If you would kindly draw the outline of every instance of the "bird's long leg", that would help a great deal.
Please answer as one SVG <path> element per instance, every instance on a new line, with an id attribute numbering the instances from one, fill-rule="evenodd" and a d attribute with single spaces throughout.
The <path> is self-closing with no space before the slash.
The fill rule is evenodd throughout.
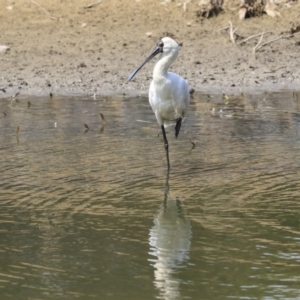
<path id="1" fill-rule="evenodd" d="M 178 137 L 181 126 L 182 118 L 180 118 L 176 120 L 175 131 L 175 137 L 177 138 Z"/>
<path id="2" fill-rule="evenodd" d="M 164 141 L 164 148 L 165 146 L 167 160 L 168 170 L 170 169 L 169 157 L 169 153 L 168 148 L 169 148 L 167 139 L 165 129 L 163 124 L 162 127 L 161 125 Z"/>
<path id="3" fill-rule="evenodd" d="M 167 173 L 165 184 L 165 188 L 164 199 L 164 205 L 166 209 L 167 206 L 167 202 L 169 195 L 169 170 L 168 168 Z"/>

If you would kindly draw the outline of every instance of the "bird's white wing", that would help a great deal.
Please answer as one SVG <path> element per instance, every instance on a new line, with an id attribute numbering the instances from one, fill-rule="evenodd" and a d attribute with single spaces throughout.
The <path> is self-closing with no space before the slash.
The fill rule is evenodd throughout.
<path id="1" fill-rule="evenodd" d="M 189 103 L 190 101 L 189 86 L 186 80 L 175 73 L 169 72 L 168 75 L 170 82 L 172 82 L 172 95 L 174 103 L 173 105 L 174 105 L 175 110 L 177 110 L 178 114 L 182 114 L 183 118 L 188 108 Z"/>
<path id="2" fill-rule="evenodd" d="M 165 82 L 160 86 L 155 85 L 154 81 L 151 82 L 149 92 L 149 102 L 156 117 L 159 125 L 165 124 L 163 125 L 168 126 L 174 124 L 178 118 L 184 118 L 186 112 L 190 101 L 189 88 L 187 81 L 181 77 L 174 73 L 169 72 L 167 77 L 165 78 Z"/>

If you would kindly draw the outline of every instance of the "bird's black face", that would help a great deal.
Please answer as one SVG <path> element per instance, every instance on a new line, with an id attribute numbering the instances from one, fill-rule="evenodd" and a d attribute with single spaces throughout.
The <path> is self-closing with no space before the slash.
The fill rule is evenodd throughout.
<path id="1" fill-rule="evenodd" d="M 140 69 L 149 61 L 158 54 L 163 52 L 163 49 L 164 45 L 163 41 L 160 41 L 156 46 L 152 52 L 149 56 L 135 71 L 131 73 L 126 82 L 127 83 L 133 79 L 133 78 Z"/>

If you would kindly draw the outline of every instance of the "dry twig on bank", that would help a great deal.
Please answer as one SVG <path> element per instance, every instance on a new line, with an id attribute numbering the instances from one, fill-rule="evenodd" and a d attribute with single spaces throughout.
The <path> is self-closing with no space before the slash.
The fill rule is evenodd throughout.
<path id="1" fill-rule="evenodd" d="M 231 21 L 229 21 L 229 29 L 230 39 L 234 44 L 235 42 L 235 37 L 234 35 L 237 29 L 238 28 L 234 29 L 233 30 L 233 25 Z"/>
<path id="2" fill-rule="evenodd" d="M 254 56 L 256 52 L 256 51 L 261 43 L 263 38 L 264 32 L 263 33 L 262 31 L 261 36 L 258 43 L 256 45 L 253 49 L 253 51 L 252 49 Z"/>
<path id="3" fill-rule="evenodd" d="M 255 52 L 264 46 L 271 43 L 278 41 L 278 40 L 288 38 L 293 37 L 299 33 L 300 35 L 300 32 L 299 32 L 295 34 L 292 34 L 284 36 L 282 35 L 274 39 L 273 39 L 261 44 L 261 43 L 263 36 L 264 33 L 261 34 L 261 37 L 259 41 L 255 47 L 253 49 L 253 53 L 255 56 Z"/>
<path id="4" fill-rule="evenodd" d="M 103 1 L 101 0 L 91 3 L 84 7 L 84 8 L 88 9 L 98 5 Z"/>
<path id="5" fill-rule="evenodd" d="M 43 9 L 43 11 L 49 18 L 53 20 L 57 20 L 57 18 L 50 15 L 50 13 L 40 5 L 40 4 L 33 0 L 31 0 L 31 2 L 38 6 L 42 11 Z"/>
<path id="6" fill-rule="evenodd" d="M 254 35 L 247 37 L 249 38 L 246 38 L 239 42 L 239 44 L 242 44 L 252 39 L 253 38 L 257 37 L 262 35 L 262 33 L 259 33 Z M 270 31 L 268 32 L 263 33 L 265 34 L 272 33 Z"/>
<path id="7" fill-rule="evenodd" d="M 231 27 L 229 26 L 222 28 L 218 31 L 223 31 L 229 29 Z"/>
<path id="8" fill-rule="evenodd" d="M 266 45 L 279 40 L 284 38 L 288 38 L 293 37 L 293 33 L 292 35 L 282 36 L 280 36 L 272 40 L 266 42 L 260 45 L 256 50 L 260 49 L 261 48 Z"/>

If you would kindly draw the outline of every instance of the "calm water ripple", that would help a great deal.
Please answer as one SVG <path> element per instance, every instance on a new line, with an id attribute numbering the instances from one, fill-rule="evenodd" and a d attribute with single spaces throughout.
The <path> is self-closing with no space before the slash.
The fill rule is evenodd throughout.
<path id="1" fill-rule="evenodd" d="M 0 299 L 237 299 L 300 299 L 300 198 L 300 106 L 299 93 L 285 90 L 279 92 L 250 94 L 235 96 L 196 94 L 192 100 L 190 110 L 178 139 L 174 138 L 173 128 L 167 128 L 170 147 L 171 172 L 168 178 L 162 137 L 146 97 L 115 96 L 96 99 L 85 97 L 21 98 L 9 108 L 9 99 L 0 100 L 0 167 L 1 171 L 0 192 Z M 99 113 L 103 114 L 108 122 L 103 121 Z"/>

